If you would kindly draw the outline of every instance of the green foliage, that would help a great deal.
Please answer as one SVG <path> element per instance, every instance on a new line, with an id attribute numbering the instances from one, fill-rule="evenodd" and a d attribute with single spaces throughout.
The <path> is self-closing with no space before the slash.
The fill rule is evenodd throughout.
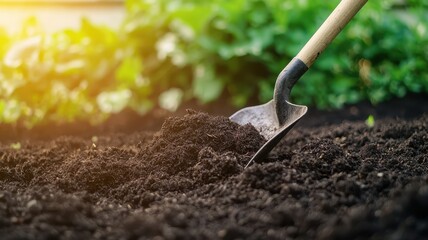
<path id="1" fill-rule="evenodd" d="M 17 143 L 12 143 L 10 144 L 10 148 L 15 149 L 13 150 L 17 150 L 21 149 L 21 143 L 19 142 L 15 142 Z"/>
<path id="2" fill-rule="evenodd" d="M 201 103 L 208 103 L 216 100 L 220 97 L 229 96 L 232 103 L 240 107 L 255 97 L 262 103 L 271 99 L 277 74 L 299 51 L 339 1 L 265 0 L 213 0 L 209 1 L 189 0 L 126 0 L 127 18 L 119 32 L 95 25 L 84 19 L 79 30 L 65 30 L 51 35 L 43 34 L 35 19 L 29 19 L 19 34 L 12 36 L 0 29 L 0 58 L 6 59 L 12 45 L 24 39 L 39 35 L 34 48 L 13 60 L 0 62 L 0 123 L 13 123 L 21 120 L 30 127 L 42 120 L 53 121 L 71 121 L 77 119 L 87 119 L 97 122 L 128 107 L 142 114 L 157 105 L 174 111 L 181 101 L 197 98 Z M 294 102 L 325 108 L 337 107 L 367 99 L 375 104 L 394 96 L 402 97 L 408 93 L 428 92 L 428 35 L 427 6 L 419 1 L 401 1 L 397 3 L 385 0 L 369 2 L 322 55 L 304 77 L 293 88 L 292 97 Z"/>
<path id="3" fill-rule="evenodd" d="M 369 128 L 370 128 L 374 127 L 375 123 L 375 120 L 373 115 L 369 115 L 366 120 L 365 123 Z"/>
<path id="4" fill-rule="evenodd" d="M 144 36 L 147 31 L 160 39 L 151 46 L 158 47 L 161 63 L 155 64 L 163 67 L 156 69 L 175 78 L 192 79 L 193 84 L 189 85 L 187 81 L 178 80 L 184 85 L 177 85 L 185 90 L 191 85 L 192 91 L 187 96 L 194 96 L 204 103 L 216 100 L 223 92 L 227 92 L 237 106 L 244 106 L 250 97 L 256 95 L 261 103 L 271 99 L 276 76 L 281 70 L 298 52 L 336 5 L 335 1 L 232 0 L 196 1 L 187 0 L 177 1 L 160 0 L 155 2 L 151 1 L 128 1 L 132 13 L 127 25 L 134 26 L 132 34 Z M 367 99 L 376 104 L 393 96 L 401 97 L 410 92 L 428 92 L 428 76 L 426 70 L 428 38 L 428 22 L 424 20 L 427 10 L 423 5 L 411 1 L 404 5 L 395 5 L 390 1 L 370 1 L 344 31 L 322 55 L 311 69 L 295 87 L 292 94 L 293 101 L 322 108 L 337 107 Z M 167 48 L 168 44 L 157 44 L 168 42 L 175 47 Z"/>
<path id="5" fill-rule="evenodd" d="M 0 122 L 11 123 L 21 120 L 30 127 L 42 120 L 60 122 L 81 119 L 97 122 L 105 118 L 108 114 L 118 112 L 128 106 L 138 105 L 138 110 L 142 108 L 137 99 L 132 97 L 134 92 L 138 91 L 140 98 L 146 98 L 141 77 L 141 61 L 131 46 L 127 45 L 127 38 L 106 27 L 95 26 L 83 18 L 80 30 L 66 30 L 50 35 L 38 31 L 39 27 L 35 19 L 30 19 L 23 27 L 22 33 L 8 38 L 8 48 L 4 48 L 1 54 L 4 60 L 0 66 L 1 71 L 0 78 Z M 16 44 L 13 48 L 12 43 Z"/>

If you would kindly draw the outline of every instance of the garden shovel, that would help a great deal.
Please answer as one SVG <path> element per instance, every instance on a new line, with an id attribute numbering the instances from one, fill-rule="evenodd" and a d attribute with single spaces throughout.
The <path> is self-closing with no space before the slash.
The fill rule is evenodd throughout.
<path id="1" fill-rule="evenodd" d="M 311 66 L 323 51 L 362 7 L 368 0 L 342 0 L 330 15 L 297 55 L 281 72 L 277 78 L 274 91 L 273 100 L 261 105 L 249 107 L 240 110 L 230 117 L 230 120 L 241 125 L 251 124 L 268 140 L 258 151 L 246 165 L 247 168 L 251 162 L 256 161 L 267 156 L 271 150 L 275 147 L 288 131 L 307 113 L 307 106 L 297 105 L 289 102 L 290 93 L 293 86 L 300 78 Z"/>

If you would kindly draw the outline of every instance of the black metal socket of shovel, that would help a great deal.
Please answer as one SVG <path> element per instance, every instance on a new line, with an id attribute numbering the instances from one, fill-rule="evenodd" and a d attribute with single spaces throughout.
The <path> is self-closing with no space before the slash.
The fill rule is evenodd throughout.
<path id="1" fill-rule="evenodd" d="M 297 55 L 280 73 L 276 81 L 273 99 L 266 104 L 244 108 L 235 113 L 230 117 L 231 121 L 235 122 L 241 125 L 251 124 L 268 140 L 258 151 L 246 165 L 247 168 L 251 162 L 259 160 L 267 156 L 269 153 L 302 117 L 307 113 L 307 106 L 297 105 L 289 102 L 291 91 L 294 85 L 311 66 L 323 51 L 362 7 L 368 0 L 342 0 L 326 20 Z"/>

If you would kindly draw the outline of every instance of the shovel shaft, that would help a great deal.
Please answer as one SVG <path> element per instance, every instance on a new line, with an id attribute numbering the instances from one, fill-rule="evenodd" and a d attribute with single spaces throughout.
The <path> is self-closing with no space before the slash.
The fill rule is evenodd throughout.
<path id="1" fill-rule="evenodd" d="M 308 68 L 314 63 L 317 58 L 327 47 L 331 42 L 340 32 L 354 16 L 365 4 L 368 0 L 342 0 L 339 4 L 321 26 L 307 43 L 297 55 L 296 58 L 300 59 Z"/>
<path id="2" fill-rule="evenodd" d="M 278 122 L 281 123 L 281 119 L 287 119 L 288 109 L 288 104 L 283 104 L 290 99 L 291 90 L 294 85 L 309 68 L 314 63 L 317 58 L 355 15 L 365 4 L 369 0 L 342 0 L 339 4 L 321 26 L 296 56 L 281 72 L 278 77 L 275 85 L 274 96 L 275 108 L 278 118 Z"/>

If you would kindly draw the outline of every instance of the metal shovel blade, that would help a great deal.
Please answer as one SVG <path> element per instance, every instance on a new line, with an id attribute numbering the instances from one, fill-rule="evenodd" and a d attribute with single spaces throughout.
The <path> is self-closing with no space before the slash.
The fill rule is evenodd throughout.
<path id="1" fill-rule="evenodd" d="M 274 99 L 265 104 L 249 107 L 241 109 L 230 117 L 231 121 L 243 125 L 252 124 L 267 141 L 256 153 L 247 164 L 245 168 L 254 161 L 257 161 L 269 155 L 269 153 L 289 131 L 307 112 L 307 107 L 305 106 L 292 104 L 287 101 L 283 101 L 282 104 L 286 105 L 283 109 L 287 109 L 286 118 L 279 121 L 276 113 Z"/>
<path id="2" fill-rule="evenodd" d="M 252 124 L 267 141 L 257 152 L 248 163 L 246 167 L 252 162 L 260 159 L 266 157 L 269 153 L 298 121 L 307 113 L 307 107 L 305 106 L 293 104 L 288 101 L 292 87 L 298 80 L 309 68 L 300 60 L 295 57 L 280 73 L 276 81 L 273 98 L 274 99 L 265 104 L 244 108 L 234 114 L 229 118 L 234 122 L 243 125 Z"/>

